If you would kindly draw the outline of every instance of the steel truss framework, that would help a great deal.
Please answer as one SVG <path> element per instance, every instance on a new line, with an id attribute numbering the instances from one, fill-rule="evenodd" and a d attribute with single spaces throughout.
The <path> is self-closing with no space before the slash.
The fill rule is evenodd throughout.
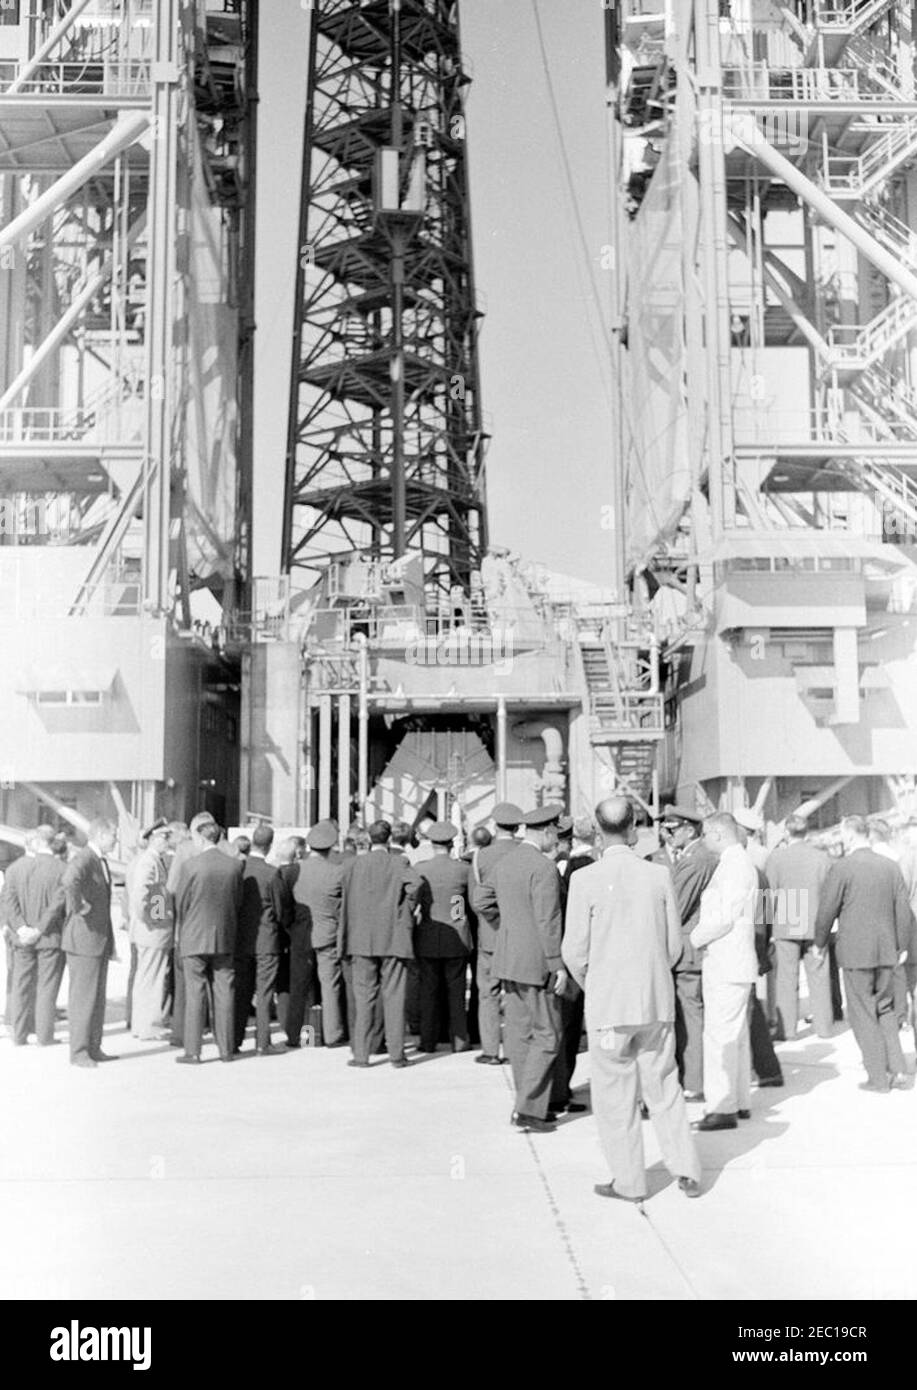
<path id="1" fill-rule="evenodd" d="M 682 50 L 661 5 L 623 2 L 613 29 L 621 81 L 611 92 L 623 137 L 657 149 L 669 133 L 676 82 L 687 82 L 696 96 L 695 162 L 700 206 L 699 322 L 686 310 L 686 338 L 703 345 L 705 389 L 690 402 L 706 444 L 693 484 L 706 495 L 713 538 L 737 524 L 766 527 L 846 524 L 851 495 L 861 493 L 875 505 L 857 524 L 891 541 L 917 528 L 917 72 L 912 7 L 894 0 L 802 0 L 778 14 L 757 0 L 685 0 L 676 7 Z M 808 399 L 785 408 L 786 382 L 771 368 L 770 348 L 806 348 Z M 622 177 L 623 197 L 640 202 L 654 170 L 631 159 Z M 769 231 L 773 213 L 799 218 L 792 245 Z M 663 554 L 674 538 L 659 536 Z M 695 527 L 686 509 L 683 527 Z"/>
<path id="2" fill-rule="evenodd" d="M 422 551 L 430 590 L 467 589 L 487 542 L 484 485 L 485 439 L 481 417 L 463 101 L 468 79 L 461 58 L 458 7 L 454 0 L 370 0 L 317 0 L 312 11 L 283 541 L 283 567 L 313 582 L 334 555 L 359 550 L 384 559 Z M 391 150 L 396 173 L 384 191 L 383 161 Z"/>
<path id="3" fill-rule="evenodd" d="M 250 489 L 251 271 L 253 208 L 251 173 L 256 6 L 252 0 L 75 0 L 68 5 L 47 2 L 5 8 L 0 34 L 7 44 L 0 65 L 0 496 L 24 508 L 54 498 L 55 526 L 33 537 L 87 547 L 85 578 L 71 598 L 70 613 L 167 612 L 188 623 L 189 574 L 185 529 L 207 525 L 189 502 L 184 469 L 185 419 L 189 407 L 187 318 L 198 289 L 191 283 L 189 221 L 192 131 L 197 133 L 207 194 L 224 221 L 224 296 L 239 309 L 238 393 L 243 405 L 239 435 L 238 538 L 228 601 L 242 599 L 248 567 Z M 11 57 L 14 32 L 22 32 L 20 53 Z"/>

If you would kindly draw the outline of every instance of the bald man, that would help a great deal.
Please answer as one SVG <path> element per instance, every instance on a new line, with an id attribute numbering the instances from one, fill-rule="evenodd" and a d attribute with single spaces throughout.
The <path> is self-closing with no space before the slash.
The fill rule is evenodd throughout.
<path id="1" fill-rule="evenodd" d="M 664 866 L 645 861 L 634 853 L 635 831 L 633 805 L 623 796 L 601 801 L 595 812 L 604 847 L 600 861 L 582 868 L 570 879 L 562 957 L 585 994 L 585 1015 L 592 1071 L 592 1103 L 612 1182 L 595 1186 L 596 1195 L 642 1202 L 647 1190 L 640 1108 L 641 1092 L 654 1125 L 664 1161 L 686 1197 L 699 1196 L 701 1169 L 678 1076 L 675 1045 L 675 993 L 672 969 L 683 951 L 681 924 L 670 874 Z"/>

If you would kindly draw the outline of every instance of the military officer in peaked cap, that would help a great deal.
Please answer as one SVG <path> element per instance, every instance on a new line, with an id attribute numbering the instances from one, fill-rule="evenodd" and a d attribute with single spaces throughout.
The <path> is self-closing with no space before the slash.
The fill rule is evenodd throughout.
<path id="1" fill-rule="evenodd" d="M 517 831 L 524 818 L 523 810 L 513 803 L 501 802 L 495 806 L 492 816 L 495 826 L 495 836 L 491 844 L 476 850 L 472 858 L 472 874 L 475 885 L 472 890 L 472 907 L 478 915 L 477 983 L 478 989 L 478 1019 L 482 1051 L 475 1060 L 480 1064 L 500 1065 L 508 1059 L 500 1057 L 501 1041 L 501 983 L 493 968 L 499 918 L 495 900 L 482 901 L 482 888 L 489 874 L 508 852 L 518 849 Z"/>
<path id="2" fill-rule="evenodd" d="M 453 1052 L 465 1051 L 469 1048 L 465 995 L 467 963 L 471 948 L 471 935 L 468 917 L 469 870 L 466 864 L 452 857 L 453 842 L 458 834 L 457 826 L 439 820 L 428 828 L 427 837 L 433 848 L 433 857 L 417 867 L 423 882 L 419 899 L 420 919 L 415 930 L 415 951 L 420 967 L 420 1051 L 434 1052 L 439 1034 L 438 1001 L 441 988 L 445 989 L 448 1002 L 449 1035 Z"/>
<path id="3" fill-rule="evenodd" d="M 520 1129 L 541 1132 L 554 1130 L 548 1112 L 553 1072 L 561 1037 L 561 1001 L 567 978 L 561 956 L 562 919 L 560 878 L 554 863 L 547 857 L 556 845 L 557 823 L 563 808 L 547 805 L 523 816 L 524 838 L 518 850 L 503 857 L 480 887 L 480 902 L 489 916 L 495 907 L 499 920 L 493 966 L 495 975 L 504 983 L 506 1043 L 516 1088 L 516 1105 L 511 1122 Z"/>
<path id="4" fill-rule="evenodd" d="M 337 826 L 331 820 L 322 820 L 310 829 L 306 838 L 309 854 L 299 865 L 299 872 L 293 888 L 294 900 L 311 915 L 311 943 L 314 951 L 321 996 L 323 1041 L 327 1047 L 340 1047 L 346 1042 L 346 1018 L 343 971 L 339 941 L 343 884 L 346 870 L 344 864 L 335 861 L 333 854 L 339 838 Z"/>

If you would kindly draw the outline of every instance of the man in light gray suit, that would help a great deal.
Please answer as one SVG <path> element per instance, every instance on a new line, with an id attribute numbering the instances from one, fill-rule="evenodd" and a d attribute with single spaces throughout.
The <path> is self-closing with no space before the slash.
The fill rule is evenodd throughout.
<path id="1" fill-rule="evenodd" d="M 605 846 L 600 862 L 582 869 L 571 879 L 562 952 L 565 964 L 585 992 L 585 1016 L 592 1072 L 592 1102 L 600 1138 L 614 1180 L 595 1187 L 596 1194 L 642 1202 L 647 1191 L 639 1101 L 641 1092 L 655 1126 L 664 1161 L 687 1196 L 700 1195 L 700 1162 L 689 1126 L 684 1098 L 679 1084 L 675 1051 L 675 1003 L 672 970 L 682 951 L 681 926 L 670 875 L 664 867 L 644 861 L 632 851 L 635 835 L 633 806 L 626 798 L 616 795 L 598 804 L 595 817 Z"/>

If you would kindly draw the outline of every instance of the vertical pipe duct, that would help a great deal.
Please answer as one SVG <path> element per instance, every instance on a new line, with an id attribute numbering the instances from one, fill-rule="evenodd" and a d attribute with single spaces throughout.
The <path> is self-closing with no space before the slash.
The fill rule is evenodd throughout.
<path id="1" fill-rule="evenodd" d="M 319 758 L 318 781 L 318 819 L 323 820 L 331 817 L 331 767 L 332 745 L 332 696 L 323 693 L 319 698 Z"/>
<path id="2" fill-rule="evenodd" d="M 340 694 L 338 704 L 338 750 L 337 773 L 338 799 L 338 823 L 342 830 L 346 830 L 351 818 L 351 696 L 347 694 Z"/>

